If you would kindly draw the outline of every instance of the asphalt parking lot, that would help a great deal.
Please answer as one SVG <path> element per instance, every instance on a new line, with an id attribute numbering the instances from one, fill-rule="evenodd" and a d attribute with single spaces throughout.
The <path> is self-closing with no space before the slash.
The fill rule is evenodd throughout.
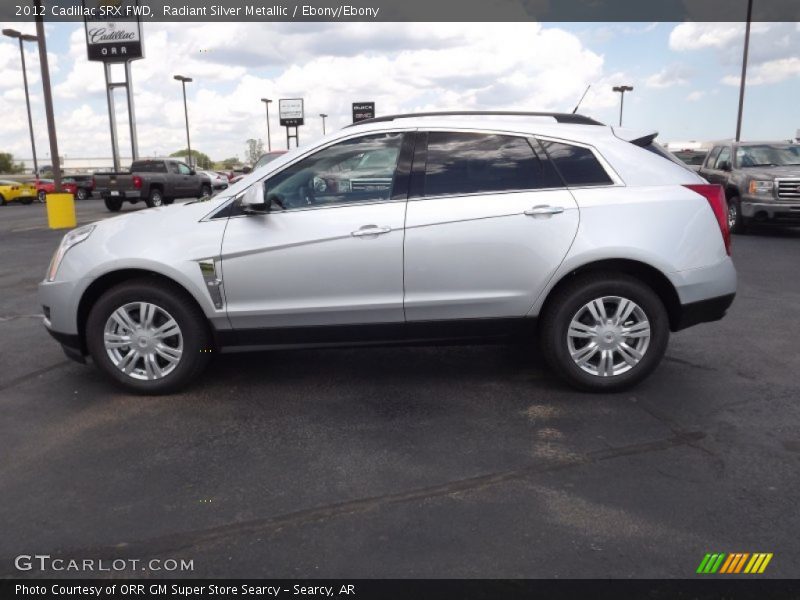
<path id="1" fill-rule="evenodd" d="M 150 399 L 121 392 L 92 367 L 69 362 L 41 326 L 35 288 L 62 233 L 47 230 L 43 205 L 0 207 L 0 524 L 0 576 L 42 576 L 14 570 L 14 556 L 41 553 L 73 558 L 193 559 L 192 573 L 129 572 L 137 576 L 262 577 L 513 577 L 691 577 L 706 552 L 774 552 L 765 577 L 796 577 L 800 560 L 800 475 L 800 318 L 800 228 L 767 229 L 733 239 L 740 280 L 739 294 L 726 320 L 674 334 L 663 365 L 641 387 L 621 395 L 586 395 L 573 392 L 551 376 L 533 351 L 518 347 L 486 347 L 306 350 L 223 356 L 184 394 Z M 79 223 L 109 216 L 98 199 L 79 203 Z"/>

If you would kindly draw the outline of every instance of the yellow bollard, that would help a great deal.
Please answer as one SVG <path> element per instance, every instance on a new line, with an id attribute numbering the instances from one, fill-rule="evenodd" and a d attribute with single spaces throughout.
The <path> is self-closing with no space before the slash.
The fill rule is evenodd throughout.
<path id="1" fill-rule="evenodd" d="M 76 213 L 73 195 L 68 193 L 51 193 L 46 195 L 46 205 L 49 229 L 73 228 L 77 226 Z"/>

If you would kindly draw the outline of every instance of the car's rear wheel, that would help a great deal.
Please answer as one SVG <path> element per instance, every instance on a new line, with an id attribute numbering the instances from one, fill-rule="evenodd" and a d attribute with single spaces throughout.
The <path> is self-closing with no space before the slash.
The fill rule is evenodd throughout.
<path id="1" fill-rule="evenodd" d="M 668 315 L 662 302 L 652 289 L 635 278 L 628 275 L 616 273 L 597 273 L 580 277 L 561 288 L 548 301 L 540 332 L 543 355 L 557 374 L 572 386 L 585 391 L 616 391 L 626 389 L 639 382 L 651 373 L 660 362 L 665 352 L 669 337 Z"/>
<path id="2" fill-rule="evenodd" d="M 37 195 L 38 202 L 42 203 L 46 203 L 46 192 L 42 190 L 40 190 Z"/>
<path id="3" fill-rule="evenodd" d="M 195 303 L 182 291 L 168 284 L 152 279 L 137 279 L 116 286 L 104 293 L 91 310 L 86 324 L 86 340 L 88 349 L 96 365 L 115 380 L 132 391 L 151 394 L 169 393 L 179 390 L 200 374 L 210 358 L 211 338 L 205 317 Z"/>
<path id="4" fill-rule="evenodd" d="M 88 196 L 88 191 L 84 188 L 79 188 L 77 189 L 76 198 L 79 200 L 86 200 Z"/>
<path id="5" fill-rule="evenodd" d="M 208 185 L 203 185 L 201 188 L 200 197 L 204 197 L 211 196 L 212 194 L 212 188 Z"/>
<path id="6" fill-rule="evenodd" d="M 156 207 L 161 207 L 164 203 L 164 198 L 163 194 L 161 190 L 157 188 L 152 188 L 146 202 L 147 206 L 151 208 Z"/>
<path id="7" fill-rule="evenodd" d="M 731 197 L 728 201 L 728 224 L 730 232 L 736 234 L 745 234 L 747 231 L 747 223 L 741 212 L 741 200 L 737 197 Z"/>
<path id="8" fill-rule="evenodd" d="M 105 205 L 108 210 L 112 212 L 117 212 L 121 210 L 122 204 L 122 200 L 118 198 L 105 197 L 104 201 Z"/>

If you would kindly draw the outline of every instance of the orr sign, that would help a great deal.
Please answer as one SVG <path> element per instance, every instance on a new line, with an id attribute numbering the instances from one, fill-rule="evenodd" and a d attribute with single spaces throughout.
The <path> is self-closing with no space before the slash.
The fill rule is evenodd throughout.
<path id="1" fill-rule="evenodd" d="M 92 61 L 111 62 L 124 62 L 144 58 L 141 25 L 139 16 L 128 16 L 139 14 L 139 0 L 83 0 L 88 59 Z"/>

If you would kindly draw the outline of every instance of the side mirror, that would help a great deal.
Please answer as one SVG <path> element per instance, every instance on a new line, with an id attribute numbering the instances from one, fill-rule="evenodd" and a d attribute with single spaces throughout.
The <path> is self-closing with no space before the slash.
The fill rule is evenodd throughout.
<path id="1" fill-rule="evenodd" d="M 262 214 L 268 212 L 268 207 L 265 201 L 266 193 L 266 187 L 258 184 L 254 184 L 247 189 L 239 199 L 239 204 L 245 213 L 250 214 Z"/>
<path id="2" fill-rule="evenodd" d="M 193 176 L 197 174 L 196 171 L 197 170 L 191 169 L 189 174 Z"/>

